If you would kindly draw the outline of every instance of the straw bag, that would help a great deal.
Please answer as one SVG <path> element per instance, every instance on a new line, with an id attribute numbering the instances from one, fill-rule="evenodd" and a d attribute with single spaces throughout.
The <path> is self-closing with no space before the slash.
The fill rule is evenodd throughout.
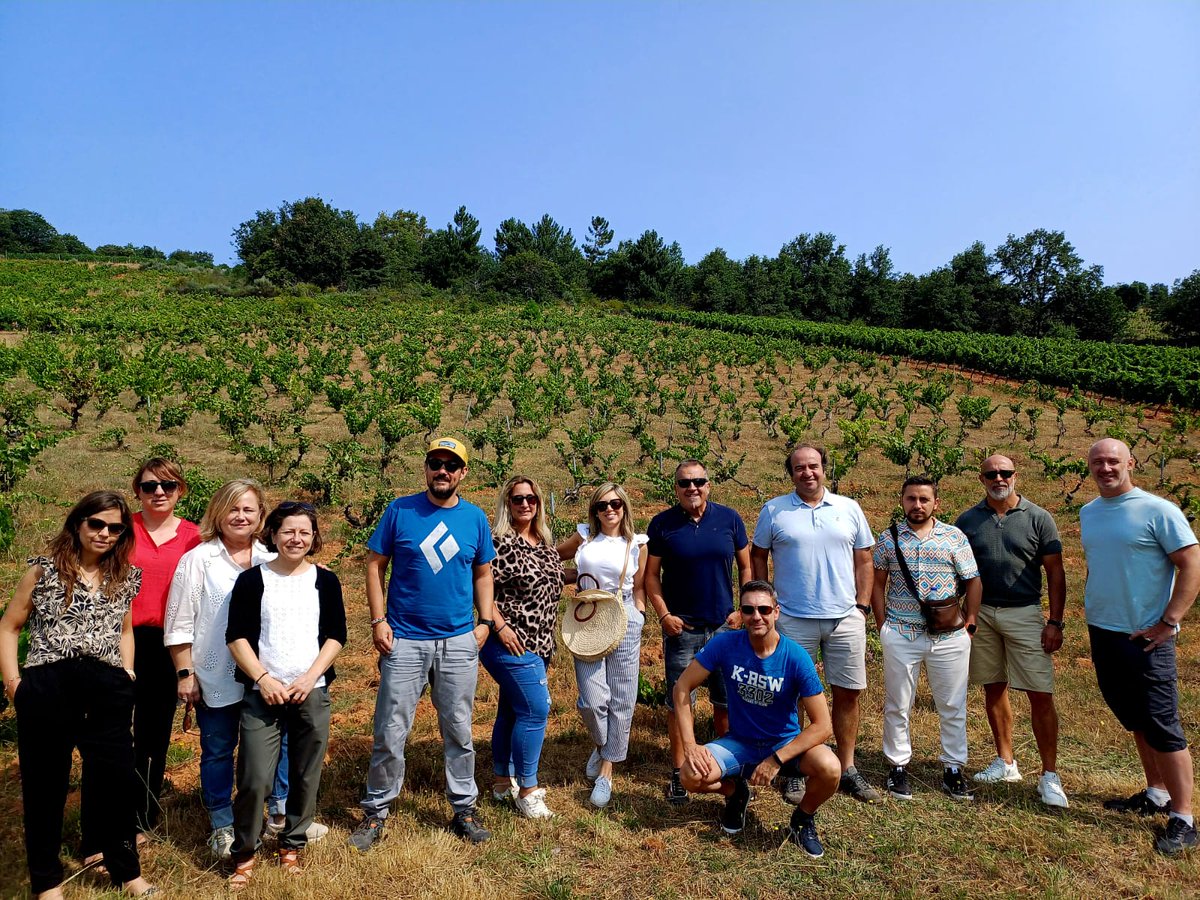
<path id="1" fill-rule="evenodd" d="M 579 576 L 577 584 L 581 585 L 585 578 L 592 580 L 596 587 L 591 589 L 578 590 L 568 605 L 561 624 L 561 642 L 576 659 L 586 662 L 597 662 L 614 651 L 625 635 L 628 623 L 626 611 L 620 595 L 600 588 L 598 580 L 588 572 Z M 622 589 L 630 554 L 627 545 L 624 565 L 618 583 L 618 590 Z"/>

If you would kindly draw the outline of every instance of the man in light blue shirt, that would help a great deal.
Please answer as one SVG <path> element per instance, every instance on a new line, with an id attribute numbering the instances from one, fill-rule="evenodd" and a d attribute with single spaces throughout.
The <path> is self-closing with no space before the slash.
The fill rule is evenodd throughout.
<path id="1" fill-rule="evenodd" d="M 838 758 L 844 771 L 838 789 L 866 803 L 880 800 L 880 795 L 856 769 L 854 752 L 859 723 L 859 694 L 866 686 L 865 647 L 865 621 L 870 609 L 873 573 L 872 552 L 875 540 L 865 516 L 856 501 L 831 493 L 825 486 L 828 458 L 822 447 L 802 443 L 790 452 L 784 464 L 796 489 L 769 501 L 760 513 L 752 540 L 751 559 L 755 580 L 768 579 L 768 557 L 774 558 L 774 583 L 779 595 L 779 631 L 803 646 L 815 662 L 822 652 L 825 676 L 832 690 L 832 718 Z M 803 787 L 790 779 L 783 785 L 785 800 L 797 803 Z"/>
<path id="2" fill-rule="evenodd" d="M 1094 667 L 1104 699 L 1124 728 L 1133 733 L 1148 787 L 1129 798 L 1106 801 L 1105 809 L 1149 815 L 1169 813 L 1167 828 L 1154 843 L 1158 851 L 1171 856 L 1197 846 L 1197 833 L 1192 813 L 1193 764 L 1179 716 L 1175 646 L 1180 623 L 1200 591 L 1200 545 L 1182 512 L 1170 502 L 1135 487 L 1130 479 L 1134 462 L 1128 446 L 1117 439 L 1103 439 L 1090 447 L 1087 464 L 1101 494 L 1080 511 L 1081 539 L 1089 567 L 1084 601 Z"/>

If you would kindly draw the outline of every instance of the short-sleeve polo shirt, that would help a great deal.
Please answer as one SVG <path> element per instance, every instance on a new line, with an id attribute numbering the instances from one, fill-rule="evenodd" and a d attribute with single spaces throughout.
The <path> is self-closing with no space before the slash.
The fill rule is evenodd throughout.
<path id="1" fill-rule="evenodd" d="M 648 527 L 648 553 L 662 560 L 662 578 L 663 596 L 669 611 L 682 619 L 691 627 L 721 625 L 733 608 L 732 569 L 736 553 L 748 545 L 748 536 L 740 515 L 731 508 L 709 501 L 699 521 L 695 521 L 679 504 L 655 516 Z"/>

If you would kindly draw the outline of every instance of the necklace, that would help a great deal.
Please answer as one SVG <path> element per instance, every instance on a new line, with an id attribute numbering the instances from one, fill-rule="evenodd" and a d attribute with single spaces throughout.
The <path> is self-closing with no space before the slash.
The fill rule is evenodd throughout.
<path id="1" fill-rule="evenodd" d="M 99 588 L 102 582 L 99 568 L 91 572 L 87 572 L 81 568 L 78 571 L 78 580 L 89 592 L 93 592 Z"/>

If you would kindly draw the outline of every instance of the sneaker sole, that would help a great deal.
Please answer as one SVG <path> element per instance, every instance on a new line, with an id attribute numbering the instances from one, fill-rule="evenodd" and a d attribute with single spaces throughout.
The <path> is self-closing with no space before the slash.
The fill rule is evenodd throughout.
<path id="1" fill-rule="evenodd" d="M 1010 777 L 988 778 L 981 777 L 982 773 L 978 773 L 971 778 L 975 783 L 982 784 L 1013 783 L 1018 783 L 1023 781 L 1023 776 Z"/>
<path id="2" fill-rule="evenodd" d="M 887 792 L 892 798 L 900 800 L 909 801 L 913 799 L 913 793 L 903 793 L 889 788 Z"/>
<path id="3" fill-rule="evenodd" d="M 957 795 L 943 788 L 943 793 L 950 797 L 952 799 L 959 802 L 971 802 L 975 799 L 974 795 L 969 794 L 965 795 Z"/>

